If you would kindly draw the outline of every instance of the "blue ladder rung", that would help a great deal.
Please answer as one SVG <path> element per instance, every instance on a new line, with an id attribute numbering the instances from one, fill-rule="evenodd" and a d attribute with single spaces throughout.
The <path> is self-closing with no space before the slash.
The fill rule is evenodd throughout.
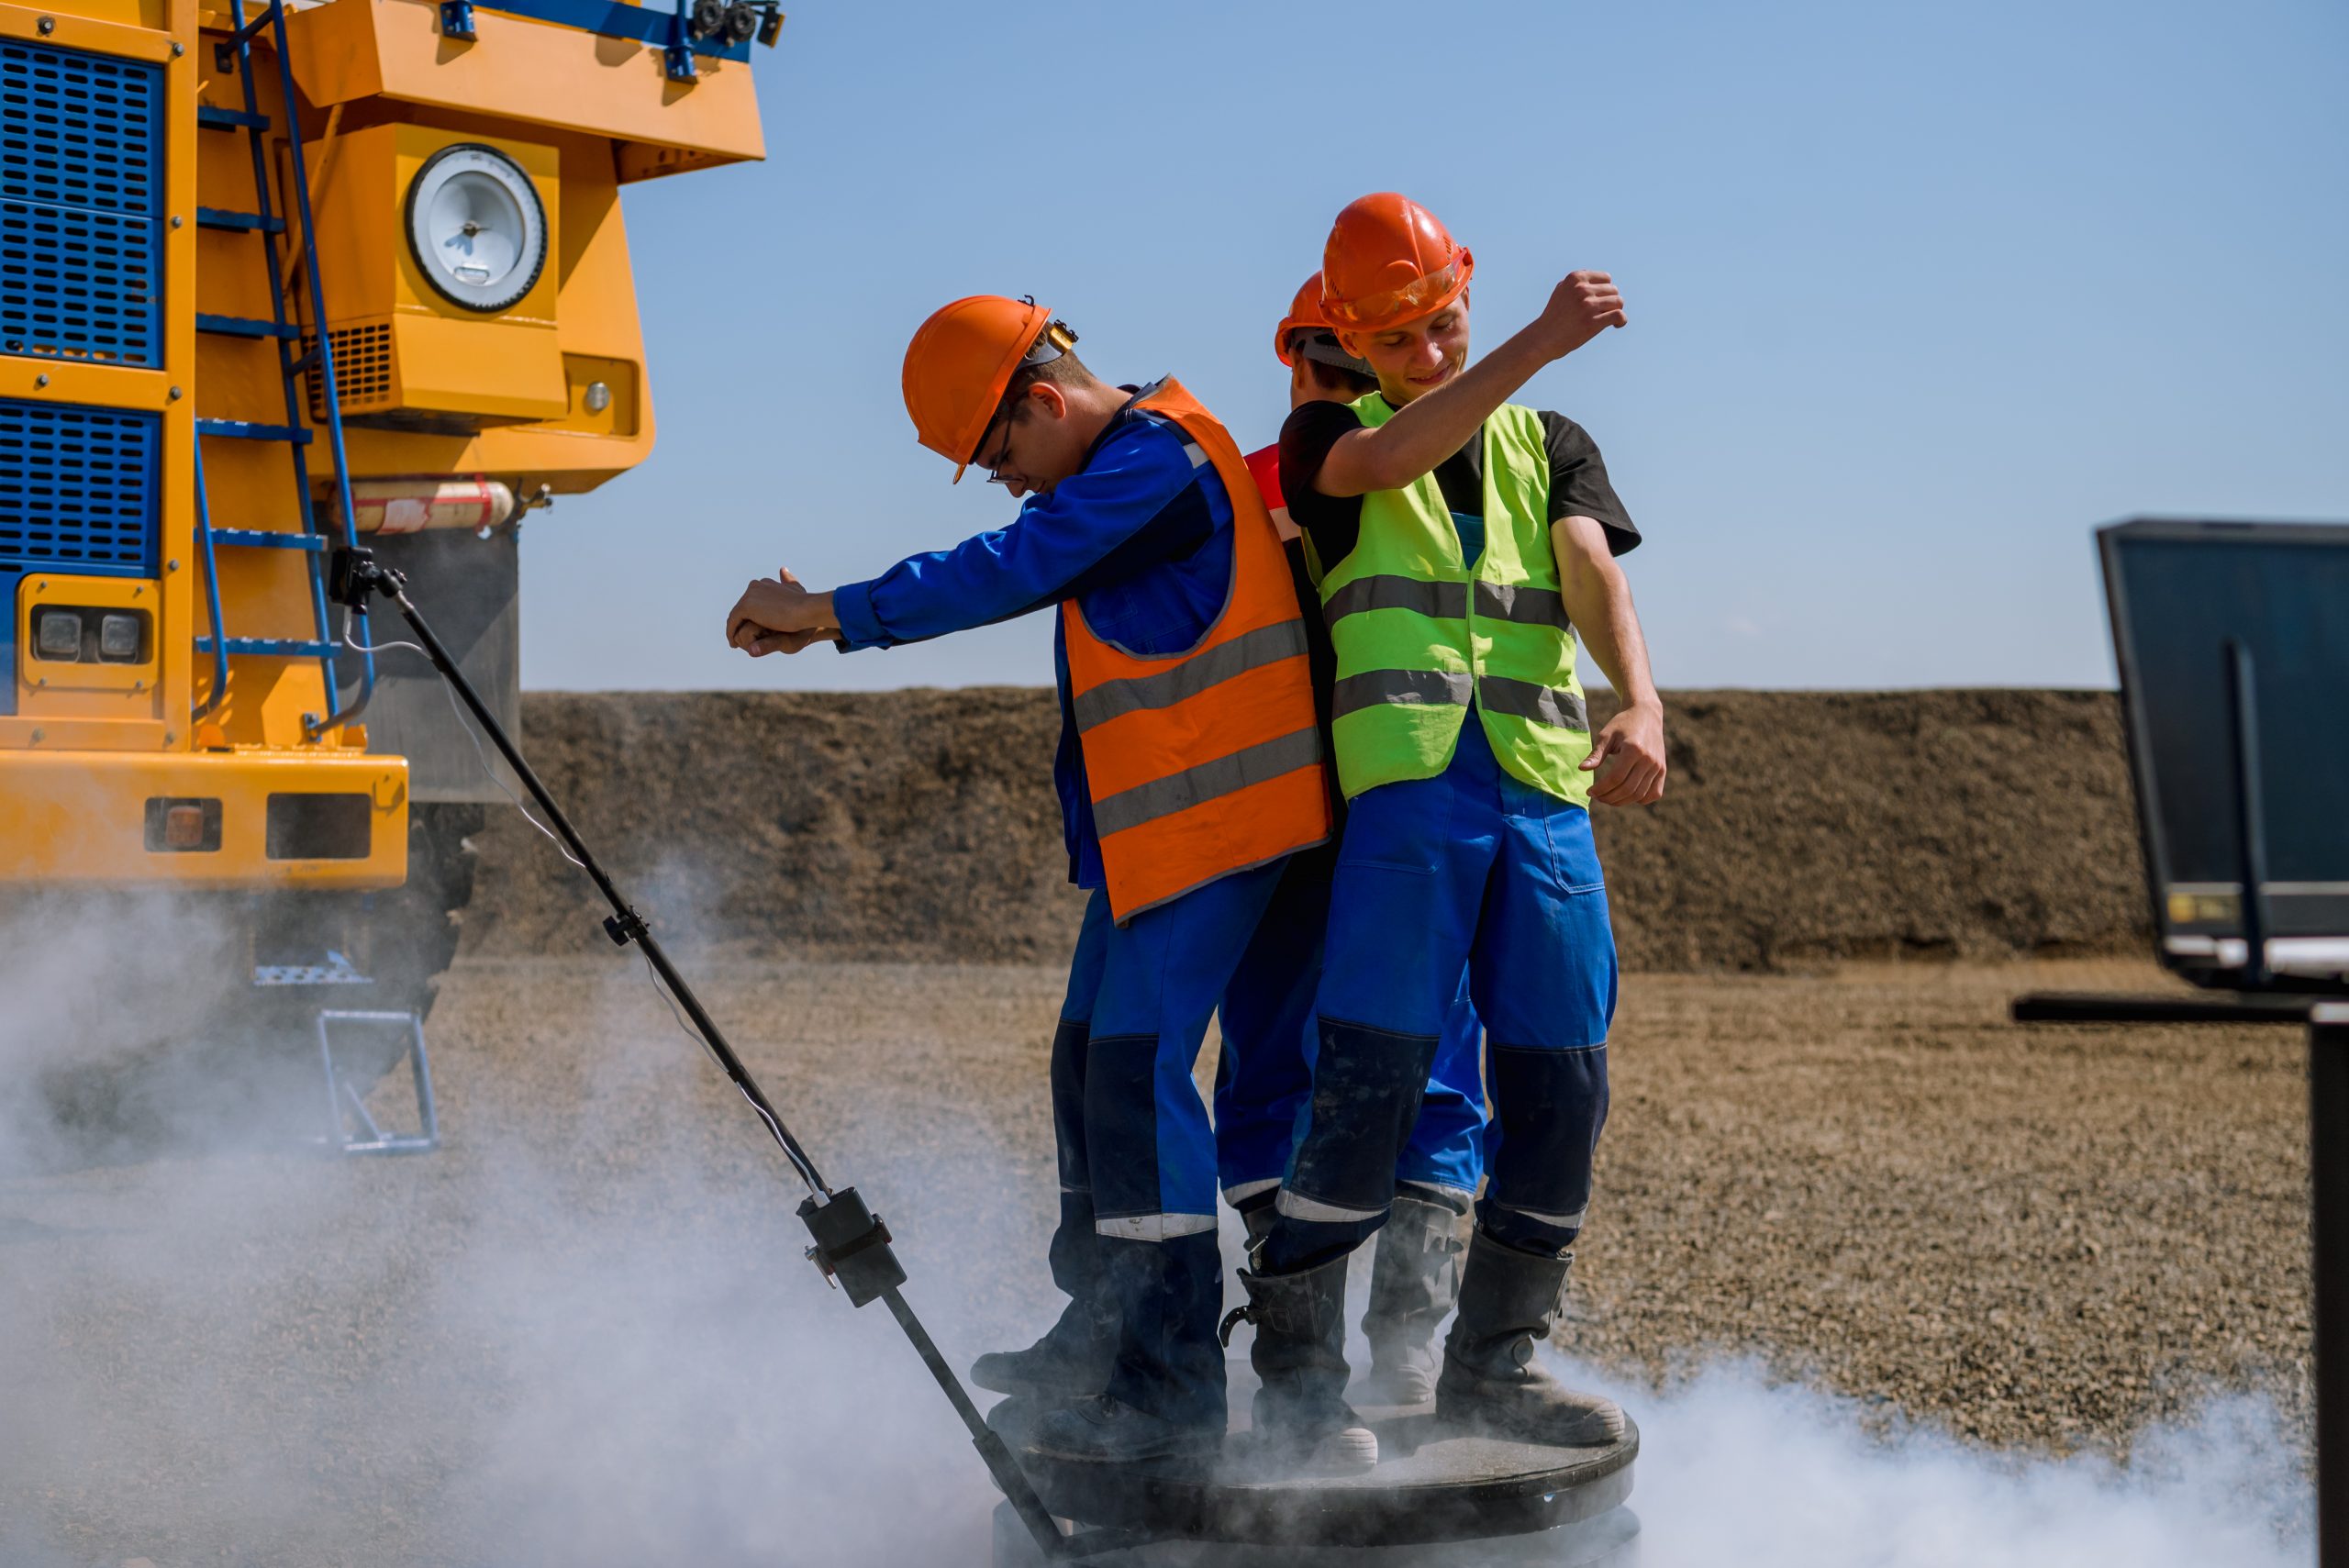
<path id="1" fill-rule="evenodd" d="M 325 538 L 313 534 L 281 532 L 270 530 L 226 528 L 216 528 L 211 531 L 214 541 L 224 545 L 306 550 L 315 552 L 323 551 L 327 546 Z"/>
<path id="2" fill-rule="evenodd" d="M 336 642 L 302 639 L 230 637 L 225 639 L 227 651 L 231 655 L 296 658 L 331 658 L 341 651 L 341 645 Z M 214 650 L 214 638 L 206 635 L 195 639 L 195 652 L 209 655 Z"/>
<path id="3" fill-rule="evenodd" d="M 306 446 L 311 443 L 312 432 L 304 428 L 232 420 L 198 418 L 195 423 L 198 434 L 244 439 L 284 441 Z"/>
<path id="4" fill-rule="evenodd" d="M 264 217 L 258 214 L 200 206 L 196 210 L 197 226 L 201 228 L 239 231 L 262 231 L 273 235 L 284 233 L 284 221 L 274 217 Z"/>
<path id="5" fill-rule="evenodd" d="M 195 318 L 198 332 L 258 339 L 275 338 L 292 339 L 299 335 L 299 328 L 290 324 L 284 324 L 262 318 L 252 318 L 198 313 Z"/>
<path id="6" fill-rule="evenodd" d="M 199 105 L 197 110 L 197 121 L 200 128 L 218 129 L 231 129 L 241 128 L 255 129 L 267 129 L 271 123 L 267 116 L 240 110 Z"/>

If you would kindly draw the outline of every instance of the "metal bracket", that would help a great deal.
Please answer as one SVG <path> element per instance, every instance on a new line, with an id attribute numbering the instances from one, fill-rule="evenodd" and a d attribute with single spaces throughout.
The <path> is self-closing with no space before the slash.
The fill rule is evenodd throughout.
<path id="1" fill-rule="evenodd" d="M 663 48 L 664 73 L 669 81 L 683 83 L 694 83 L 698 80 L 695 61 L 695 50 L 688 44 L 672 42 Z"/>
<path id="2" fill-rule="evenodd" d="M 437 1116 L 430 1080 L 427 1045 L 421 1018 L 412 1011 L 362 1011 L 328 1009 L 319 1012 L 317 1029 L 328 1100 L 328 1145 L 347 1155 L 425 1153 L 439 1148 Z M 406 1029 L 410 1042 L 405 1054 L 412 1072 L 419 1127 L 414 1133 L 386 1132 L 369 1111 L 361 1090 L 340 1073 L 334 1059 L 330 1029 L 337 1023 L 395 1027 Z"/>
<path id="3" fill-rule="evenodd" d="M 477 41 L 473 7 L 470 0 L 442 0 L 440 8 L 442 35 L 450 39 L 466 42 Z"/>

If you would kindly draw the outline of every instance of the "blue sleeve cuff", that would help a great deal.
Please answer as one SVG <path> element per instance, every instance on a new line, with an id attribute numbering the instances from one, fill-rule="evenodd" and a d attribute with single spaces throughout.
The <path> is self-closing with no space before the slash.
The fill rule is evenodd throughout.
<path id="1" fill-rule="evenodd" d="M 838 643 L 842 651 L 875 647 L 885 648 L 894 644 L 879 624 L 872 602 L 873 583 L 869 580 L 841 585 L 832 591 L 833 610 L 841 628 Z"/>

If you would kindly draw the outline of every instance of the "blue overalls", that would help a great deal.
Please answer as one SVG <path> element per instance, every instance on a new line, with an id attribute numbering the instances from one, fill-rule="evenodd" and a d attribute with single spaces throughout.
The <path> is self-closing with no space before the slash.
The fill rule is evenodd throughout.
<path id="1" fill-rule="evenodd" d="M 1321 1044 L 1304 1126 L 1260 1266 L 1282 1275 L 1350 1251 L 1386 1222 L 1396 1159 L 1409 1135 L 1464 964 L 1471 999 L 1486 1029 L 1486 1079 L 1497 1121 L 1488 1137 L 1488 1186 L 1477 1207 L 1479 1229 L 1523 1251 L 1562 1255 L 1579 1233 L 1590 1198 L 1593 1155 L 1608 1106 L 1605 1044 L 1617 997 L 1617 956 L 1588 811 L 1515 778 L 1498 764 L 1472 706 L 1446 770 L 1432 778 L 1380 784 L 1351 799 L 1332 886 L 1327 951 L 1316 1004 Z M 1483 546 L 1484 518 L 1453 513 L 1466 560 Z"/>
<path id="2" fill-rule="evenodd" d="M 1233 873 L 1117 924 L 1112 920 L 1072 706 L 1064 645 L 1056 625 L 1055 663 L 1063 725 L 1055 772 L 1074 883 L 1091 891 L 1052 1053 L 1051 1082 L 1061 1186 L 1061 1218 L 1050 1254 L 1054 1281 L 1080 1306 L 1108 1298 L 1119 1316 L 1118 1356 L 1107 1393 L 1124 1403 L 1179 1424 L 1224 1428 L 1224 1362 L 1214 1335 L 1223 1298 L 1216 1229 L 1217 1165 L 1213 1133 L 1191 1074 L 1204 1031 L 1281 879 L 1281 862 Z M 1231 503 L 1211 464 L 1197 462 L 1178 428 L 1128 404 L 1094 445 L 1081 472 L 1026 501 L 1016 522 L 948 550 L 907 559 L 875 579 L 834 591 L 845 647 L 890 646 L 1009 618 L 1074 596 L 1096 631 L 1140 652 L 1171 652 L 1195 645 L 1224 606 L 1232 573 Z"/>
<path id="3" fill-rule="evenodd" d="M 1223 1044 L 1213 1103 L 1219 1175 L 1225 1197 L 1235 1208 L 1275 1189 L 1287 1171 L 1309 1095 L 1319 1043 L 1314 1006 L 1322 973 L 1335 855 L 1326 850 L 1295 854 L 1223 998 L 1219 1017 Z M 1392 1181 L 1434 1188 L 1464 1203 L 1476 1193 L 1486 1164 L 1486 1119 L 1481 1052 L 1482 1028 L 1470 1000 L 1464 968 L 1443 1020 L 1425 1096 L 1392 1171 Z"/>

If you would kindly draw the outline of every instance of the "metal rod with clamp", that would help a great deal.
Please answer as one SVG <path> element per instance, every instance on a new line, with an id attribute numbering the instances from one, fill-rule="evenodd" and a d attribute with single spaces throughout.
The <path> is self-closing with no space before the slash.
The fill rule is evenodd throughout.
<path id="1" fill-rule="evenodd" d="M 381 594 L 397 608 L 427 656 L 546 816 L 546 822 L 612 907 L 604 928 L 616 945 L 639 945 L 661 982 L 689 1019 L 706 1049 L 756 1113 L 809 1191 L 797 1211 L 815 1239 L 807 1255 L 856 1307 L 882 1299 L 960 1418 L 996 1482 L 1050 1561 L 1092 1555 L 1104 1548 L 1065 1537 L 1001 1438 L 985 1421 L 899 1289 L 907 1277 L 894 1253 L 888 1230 L 852 1187 L 832 1190 L 639 914 L 629 903 L 409 597 L 404 573 L 377 562 L 365 547 L 343 546 L 333 551 L 328 586 L 331 599 L 360 611 L 371 595 Z"/>

